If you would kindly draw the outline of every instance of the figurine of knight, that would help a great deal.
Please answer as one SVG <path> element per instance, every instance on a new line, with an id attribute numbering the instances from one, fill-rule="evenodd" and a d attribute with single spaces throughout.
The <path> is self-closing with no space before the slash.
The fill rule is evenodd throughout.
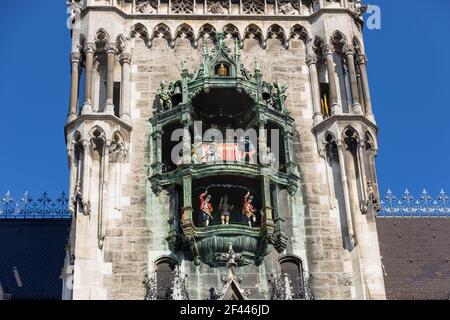
<path id="1" fill-rule="evenodd" d="M 252 222 L 255 223 L 256 221 L 256 214 L 255 216 L 256 210 L 252 203 L 254 198 L 252 195 L 251 196 L 249 191 L 245 196 L 244 201 L 243 210 L 243 214 L 247 217 L 248 223 L 250 227 L 253 227 Z"/>
<path id="2" fill-rule="evenodd" d="M 234 208 L 234 205 L 227 204 L 229 199 L 227 194 L 225 194 L 224 197 L 221 198 L 219 206 L 219 210 L 221 211 L 221 215 L 222 225 L 229 225 L 230 218 L 231 212 Z"/>
<path id="3" fill-rule="evenodd" d="M 207 228 L 209 225 L 210 220 L 213 220 L 213 215 L 212 217 L 213 209 L 211 202 L 210 204 L 211 199 L 211 195 L 209 195 L 207 191 L 203 193 L 199 196 L 200 202 L 200 211 L 201 211 L 204 222 L 204 226 Z"/>

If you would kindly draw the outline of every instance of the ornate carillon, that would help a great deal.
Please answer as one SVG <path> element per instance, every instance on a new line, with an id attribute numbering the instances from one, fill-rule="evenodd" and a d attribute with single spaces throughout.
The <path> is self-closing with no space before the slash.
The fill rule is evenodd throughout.
<path id="1" fill-rule="evenodd" d="M 71 59 L 72 65 L 70 103 L 68 119 L 65 129 L 70 171 L 70 210 L 73 214 L 73 219 L 70 244 L 69 248 L 72 266 L 75 270 L 74 286 L 66 284 L 67 288 L 81 288 L 86 281 L 83 273 L 79 271 L 91 264 L 101 265 L 107 223 L 112 217 L 121 215 L 121 196 L 122 170 L 127 163 L 129 139 L 131 129 L 130 102 L 130 71 L 131 57 L 125 46 L 126 41 L 123 36 L 112 41 L 106 31 L 100 30 L 89 39 L 80 30 L 74 44 Z M 66 297 L 72 294 L 65 292 Z M 102 277 L 100 271 L 97 276 Z"/>
<path id="2" fill-rule="evenodd" d="M 309 299 L 385 298 L 375 219 L 379 205 L 374 159 L 377 153 L 376 126 L 372 110 L 362 38 L 362 17 L 365 7 L 358 0 L 273 0 L 212 1 L 206 0 L 125 0 L 73 0 L 72 63 L 70 106 L 66 134 L 71 176 L 70 185 L 71 210 L 74 216 L 66 271 L 74 269 L 73 295 L 73 299 L 153 299 L 188 298 Z M 227 266 L 231 271 L 225 282 L 226 291 L 220 278 Z"/>
<path id="3" fill-rule="evenodd" d="M 168 240 L 173 253 L 179 255 L 186 248 L 190 249 L 183 255 L 191 257 L 197 266 L 203 263 L 213 267 L 226 265 L 220 256 L 228 251 L 229 243 L 233 243 L 234 250 L 242 255 L 238 265 L 260 264 L 273 246 L 280 254 L 285 250 L 287 240 L 284 226 L 285 212 L 279 209 L 278 203 L 282 196 L 281 188 L 293 194 L 298 190 L 299 174 L 293 161 L 292 130 L 294 120 L 289 115 L 285 106 L 286 87 L 278 83 L 270 84 L 265 81 L 256 61 L 252 75 L 241 62 L 240 41 L 236 38 L 233 52 L 224 42 L 224 33 L 217 33 L 213 50 L 208 50 L 208 37 L 203 38 L 203 60 L 192 75 L 184 65 L 180 80 L 173 82 L 162 82 L 158 92 L 159 100 L 154 116 L 151 120 L 153 159 L 151 181 L 153 191 L 157 194 L 167 189 L 170 199 L 170 230 Z M 204 205 L 209 206 L 206 227 L 203 220 Z M 277 148 L 278 158 L 270 159 L 270 148 Z M 170 140 L 178 129 L 180 141 Z M 239 130 L 243 131 L 241 137 L 235 133 Z M 253 144 L 249 138 L 253 135 Z M 174 162 L 174 155 L 179 157 Z"/>

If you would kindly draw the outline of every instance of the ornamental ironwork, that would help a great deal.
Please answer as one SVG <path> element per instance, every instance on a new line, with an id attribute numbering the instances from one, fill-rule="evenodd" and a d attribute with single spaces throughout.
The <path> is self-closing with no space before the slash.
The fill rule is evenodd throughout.
<path id="1" fill-rule="evenodd" d="M 143 283 L 146 288 L 146 294 L 144 300 L 189 300 L 188 294 L 186 286 L 187 276 L 185 273 L 181 272 L 178 265 L 173 272 L 165 271 L 157 271 L 153 273 L 146 275 Z"/>
<path id="2" fill-rule="evenodd" d="M 443 190 L 434 198 L 425 188 L 420 195 L 416 197 L 407 189 L 402 196 L 398 197 L 389 189 L 381 203 L 382 208 L 378 214 L 379 217 L 450 217 L 450 202 L 449 204 L 450 196 Z"/>
<path id="3" fill-rule="evenodd" d="M 272 289 L 272 300 L 315 300 L 311 290 L 310 283 L 312 276 L 308 276 L 304 274 L 296 272 L 285 272 L 281 274 L 273 275 L 269 281 Z"/>
<path id="4" fill-rule="evenodd" d="M 15 200 L 11 193 L 8 191 L 0 200 L 0 219 L 71 219 L 71 213 L 68 208 L 69 203 L 69 199 L 65 192 L 62 192 L 56 199 L 52 199 L 46 191 L 41 196 L 34 200 L 27 191 L 19 200 Z"/>

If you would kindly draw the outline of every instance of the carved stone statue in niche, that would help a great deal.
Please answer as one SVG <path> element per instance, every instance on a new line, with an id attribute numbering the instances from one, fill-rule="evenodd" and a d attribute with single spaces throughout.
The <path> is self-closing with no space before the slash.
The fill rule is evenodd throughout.
<path id="1" fill-rule="evenodd" d="M 209 225 L 210 221 L 214 220 L 213 219 L 212 212 L 213 214 L 213 208 L 211 203 L 210 202 L 212 198 L 210 194 L 209 195 L 207 191 L 203 193 L 199 196 L 200 202 L 200 209 L 204 223 L 204 226 L 207 228 Z"/>
<path id="2" fill-rule="evenodd" d="M 221 198 L 219 206 L 219 210 L 221 211 L 221 215 L 222 225 L 229 225 L 230 218 L 231 212 L 234 208 L 234 205 L 227 204 L 229 199 L 227 194 L 225 194 L 224 197 Z"/>
<path id="3" fill-rule="evenodd" d="M 256 210 L 252 203 L 254 198 L 252 195 L 251 196 L 249 191 L 245 196 L 244 200 L 243 211 L 242 210 L 243 213 L 246 217 L 248 221 L 249 226 L 252 227 L 253 227 L 252 222 L 255 223 L 256 221 L 256 214 L 255 216 Z"/>

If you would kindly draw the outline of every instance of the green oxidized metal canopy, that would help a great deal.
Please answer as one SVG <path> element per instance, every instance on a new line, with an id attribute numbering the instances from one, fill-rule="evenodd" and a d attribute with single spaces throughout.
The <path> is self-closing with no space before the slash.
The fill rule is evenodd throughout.
<path id="1" fill-rule="evenodd" d="M 274 218 L 271 195 L 274 187 L 288 190 L 292 195 L 297 190 L 299 178 L 297 167 L 293 162 L 293 151 L 292 142 L 294 121 L 290 116 L 285 105 L 287 86 L 277 83 L 271 84 L 262 80 L 262 73 L 256 61 L 253 73 L 249 72 L 241 62 L 240 42 L 235 40 L 234 53 L 224 42 L 224 35 L 219 32 L 213 49 L 209 52 L 207 39 L 204 40 L 201 63 L 192 74 L 183 62 L 182 79 L 171 83 L 163 83 L 158 93 L 159 101 L 152 119 L 152 148 L 154 155 L 150 180 L 153 191 L 159 192 L 164 188 L 174 190 L 178 188 L 181 195 L 171 191 L 170 196 L 181 200 L 184 220 L 180 220 L 178 209 L 172 206 L 170 214 L 171 229 L 167 239 L 173 253 L 188 249 L 197 266 L 202 262 L 214 267 L 226 265 L 226 261 L 220 261 L 220 254 L 226 252 L 231 242 L 235 251 L 242 255 L 238 265 L 260 264 L 265 256 L 270 253 L 273 247 L 279 252 L 283 252 L 287 241 L 284 228 L 284 219 L 281 212 L 277 212 Z M 180 165 L 175 169 L 164 173 L 162 169 L 161 140 L 164 135 L 164 128 L 177 123 L 186 128 L 192 126 L 196 107 L 192 102 L 202 93 L 208 93 L 218 89 L 228 89 L 243 93 L 251 100 L 250 110 L 253 118 L 251 123 L 259 128 L 270 122 L 276 124 L 282 131 L 286 162 L 284 171 L 272 171 L 262 164 L 237 163 L 199 164 L 190 163 Z M 194 207 L 192 203 L 192 183 L 198 179 L 213 178 L 221 176 L 241 176 L 261 182 L 262 211 L 261 225 L 257 227 L 238 225 L 199 227 L 194 224 Z"/>

